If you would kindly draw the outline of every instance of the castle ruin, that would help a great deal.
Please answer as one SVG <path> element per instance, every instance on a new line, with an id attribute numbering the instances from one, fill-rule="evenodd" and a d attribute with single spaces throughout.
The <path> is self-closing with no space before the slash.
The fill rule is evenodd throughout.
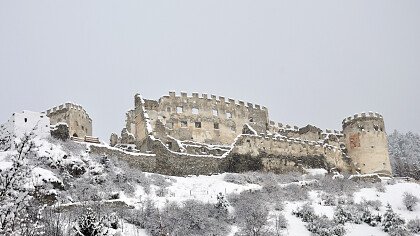
<path id="1" fill-rule="evenodd" d="M 279 172 L 294 171 L 306 168 L 318 168 L 364 174 L 374 173 L 391 174 L 391 168 L 388 153 L 387 140 L 383 118 L 380 114 L 371 112 L 358 114 L 343 120 L 343 131 L 322 130 L 312 125 L 302 127 L 292 126 L 270 121 L 268 109 L 263 106 L 212 95 L 194 93 L 190 96 L 183 92 L 179 97 L 173 91 L 157 100 L 143 99 L 138 93 L 134 99 L 134 108 L 126 113 L 126 125 L 119 138 L 117 134 L 111 134 L 111 145 L 138 155 L 137 164 L 143 158 L 147 163 L 140 164 L 146 170 L 169 174 L 208 174 L 228 171 L 233 172 L 256 170 Z"/>
<path id="2" fill-rule="evenodd" d="M 67 123 L 69 131 L 69 135 L 73 137 L 85 138 L 87 136 L 92 136 L 92 120 L 82 106 L 71 103 L 66 103 L 61 105 L 57 106 L 46 111 L 46 115 L 50 118 L 51 125 L 55 125 L 59 123 Z"/>

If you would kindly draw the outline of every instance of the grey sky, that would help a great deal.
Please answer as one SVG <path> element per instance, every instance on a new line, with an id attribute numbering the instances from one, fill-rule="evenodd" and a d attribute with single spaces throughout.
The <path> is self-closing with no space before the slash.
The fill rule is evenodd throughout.
<path id="1" fill-rule="evenodd" d="M 388 132 L 394 129 L 420 132 L 419 118 L 420 114 L 420 0 L 389 1 L 385 0 L 368 1 L 364 0 L 341 1 L 331 0 L 250 1 L 246 0 L 118 1 L 103 0 L 93 1 L 45 1 L 41 0 L 13 1 L 0 0 L 0 123 L 6 121 L 12 113 L 23 109 L 41 111 L 67 101 L 73 101 L 84 106 L 94 121 L 94 134 L 108 140 L 110 132 L 120 132 L 125 120 L 125 111 L 133 106 L 133 96 L 137 92 L 148 98 L 157 98 L 171 90 L 215 94 L 268 106 L 271 120 L 302 126 L 310 123 L 323 128 L 340 129 L 342 119 L 357 112 L 373 110 L 384 114 Z"/>

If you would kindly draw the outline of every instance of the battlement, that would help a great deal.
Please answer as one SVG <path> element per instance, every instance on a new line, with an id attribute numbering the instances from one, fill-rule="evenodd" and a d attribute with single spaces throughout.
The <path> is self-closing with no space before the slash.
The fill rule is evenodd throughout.
<path id="1" fill-rule="evenodd" d="M 354 122 L 355 121 L 363 119 L 381 120 L 383 120 L 383 116 L 380 114 L 376 112 L 368 111 L 370 112 L 364 112 L 355 114 L 344 119 L 342 122 L 343 127 L 348 125 L 349 124 Z"/>
<path id="2" fill-rule="evenodd" d="M 47 116 L 53 113 L 68 110 L 73 109 L 78 110 L 83 112 L 89 121 L 93 121 L 92 120 L 82 106 L 74 103 L 68 102 L 60 105 L 59 105 L 47 110 L 46 112 Z"/>
<path id="3" fill-rule="evenodd" d="M 234 106 L 239 108 L 243 107 L 244 108 L 249 108 L 257 110 L 269 111 L 268 110 L 265 106 L 262 106 L 258 104 L 254 104 L 247 102 L 247 103 L 241 100 L 236 100 L 231 98 L 227 98 L 223 96 L 219 96 L 211 94 L 209 97 L 209 95 L 204 93 L 202 94 L 195 92 L 188 94 L 185 92 L 181 92 L 178 96 L 175 91 L 171 91 L 170 90 L 169 95 L 164 95 L 160 98 L 179 99 L 185 99 L 189 98 L 198 99 L 202 99 L 208 101 L 212 101 L 216 103 L 228 105 L 226 106 Z"/>

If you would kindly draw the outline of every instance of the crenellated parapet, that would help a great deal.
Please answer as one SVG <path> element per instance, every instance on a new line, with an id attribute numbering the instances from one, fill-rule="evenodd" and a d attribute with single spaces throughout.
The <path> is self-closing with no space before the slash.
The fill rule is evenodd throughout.
<path id="1" fill-rule="evenodd" d="M 344 119 L 342 122 L 343 129 L 349 125 L 359 121 L 376 120 L 384 122 L 383 121 L 383 116 L 380 114 L 379 113 L 370 111 L 371 112 L 364 112 L 355 114 Z"/>
<path id="2" fill-rule="evenodd" d="M 186 103 L 191 101 L 195 101 L 200 100 L 204 102 L 215 104 L 222 104 L 227 106 L 228 107 L 232 107 L 242 109 L 240 108 L 245 108 L 265 111 L 269 110 L 264 106 L 257 104 L 246 102 L 240 100 L 236 100 L 231 98 L 227 98 L 223 96 L 218 96 L 211 94 L 212 95 L 206 94 L 200 94 L 195 92 L 190 94 L 185 93 L 187 92 L 182 92 L 181 91 L 179 95 L 175 94 L 177 93 L 172 91 L 167 95 L 162 96 L 159 100 L 164 99 L 170 99 L 176 101 L 180 101 L 180 100 Z"/>
<path id="3" fill-rule="evenodd" d="M 83 138 L 86 136 L 92 136 L 92 120 L 89 116 L 85 109 L 80 105 L 68 102 L 63 104 L 56 106 L 46 111 L 46 115 L 50 118 L 51 125 L 55 125 L 55 124 L 63 122 L 67 124 L 69 128 L 70 136 L 75 137 Z"/>
<path id="4" fill-rule="evenodd" d="M 47 116 L 48 116 L 53 113 L 66 111 L 71 109 L 82 112 L 85 116 L 85 117 L 91 121 L 92 121 L 88 114 L 82 106 L 74 103 L 68 102 L 63 104 L 62 104 L 49 109 L 46 112 Z"/>

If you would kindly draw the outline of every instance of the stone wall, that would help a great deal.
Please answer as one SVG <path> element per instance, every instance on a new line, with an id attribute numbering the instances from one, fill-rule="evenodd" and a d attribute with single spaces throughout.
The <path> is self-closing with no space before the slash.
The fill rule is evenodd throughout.
<path id="1" fill-rule="evenodd" d="M 76 137 L 80 137 L 82 138 L 86 136 L 92 136 L 92 120 L 87 113 L 81 106 L 70 103 L 65 104 L 61 105 L 48 110 L 47 111 L 47 115 L 50 119 L 51 125 L 55 125 L 62 122 L 67 123 L 69 127 L 70 136 Z"/>
<path id="2" fill-rule="evenodd" d="M 144 107 L 150 119 L 152 127 L 154 128 L 158 119 L 166 128 L 165 133 L 179 140 L 191 140 L 211 144 L 231 144 L 240 133 L 244 124 L 249 123 L 260 133 L 265 133 L 268 122 L 268 110 L 264 107 L 247 103 L 241 101 L 237 102 L 232 99 L 226 99 L 223 97 L 209 96 L 205 94 L 199 96 L 196 92 L 189 96 L 185 93 L 181 93 L 181 96 L 177 96 L 172 91 L 169 96 L 164 96 L 160 98 L 158 102 L 151 100 L 143 100 L 143 104 L 135 105 Z"/>
<path id="3" fill-rule="evenodd" d="M 255 135 L 240 135 L 237 139 L 229 156 L 247 156 L 261 159 L 263 171 L 268 171 L 281 172 L 288 171 L 292 169 L 298 170 L 302 167 L 309 168 L 323 168 L 327 169 L 335 168 L 340 171 L 353 172 L 351 163 L 350 165 L 350 160 L 338 147 L 327 145 L 322 145 L 316 142 L 295 140 L 293 139 L 268 137 L 264 137 Z"/>
<path id="4" fill-rule="evenodd" d="M 389 158 L 387 134 L 386 136 L 383 117 L 377 113 L 369 112 L 371 113 L 365 113 L 357 114 L 352 117 L 349 117 L 343 120 L 343 130 L 345 142 L 348 152 L 357 170 L 362 174 L 373 173 L 380 173 L 391 174 L 391 167 Z"/>

